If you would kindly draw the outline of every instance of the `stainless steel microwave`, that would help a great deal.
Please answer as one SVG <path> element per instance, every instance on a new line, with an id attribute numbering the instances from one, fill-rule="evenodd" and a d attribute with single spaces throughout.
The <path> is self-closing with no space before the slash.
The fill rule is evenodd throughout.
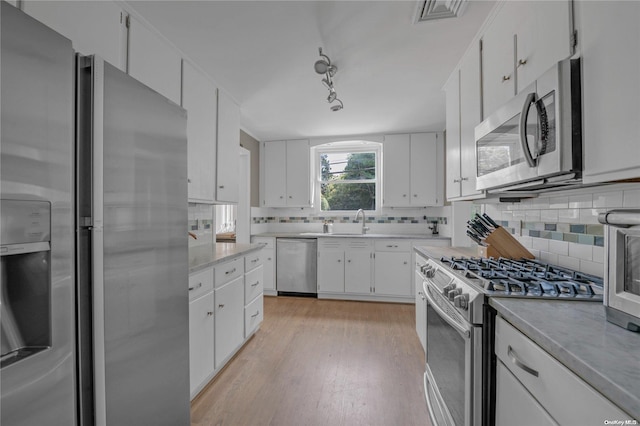
<path id="1" fill-rule="evenodd" d="M 477 189 L 492 192 L 503 192 L 523 190 L 539 192 L 548 189 L 557 189 L 580 184 L 582 176 L 582 137 L 580 67 L 580 59 L 567 59 L 555 65 L 475 128 L 477 175 Z"/>
<path id="2" fill-rule="evenodd" d="M 613 210 L 608 212 L 599 214 L 598 220 L 605 225 L 605 247 L 606 251 L 605 268 L 605 288 L 603 300 L 607 320 L 635 332 L 640 332 L 640 210 Z"/>

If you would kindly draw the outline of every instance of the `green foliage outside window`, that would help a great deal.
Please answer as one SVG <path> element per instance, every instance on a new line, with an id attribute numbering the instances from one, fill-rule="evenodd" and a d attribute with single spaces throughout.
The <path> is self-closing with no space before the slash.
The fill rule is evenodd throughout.
<path id="1" fill-rule="evenodd" d="M 325 211 L 332 210 L 357 210 L 361 208 L 367 210 L 375 210 L 376 206 L 376 154 L 372 152 L 362 152 L 343 155 L 321 154 L 321 210 Z"/>

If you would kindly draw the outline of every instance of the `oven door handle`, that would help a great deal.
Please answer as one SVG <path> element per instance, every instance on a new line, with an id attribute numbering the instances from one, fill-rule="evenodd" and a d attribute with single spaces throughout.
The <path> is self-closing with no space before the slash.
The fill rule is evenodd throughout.
<path id="1" fill-rule="evenodd" d="M 458 323 L 454 320 L 449 317 L 437 304 L 434 299 L 431 293 L 432 289 L 428 282 L 425 286 L 425 295 L 432 308 L 436 311 L 437 314 L 451 326 L 455 329 L 464 337 L 468 340 L 471 336 L 471 330 Z"/>
<path id="2" fill-rule="evenodd" d="M 526 99 L 521 112 L 519 123 L 519 136 L 522 149 L 526 160 L 530 168 L 536 167 L 537 163 L 537 159 L 534 159 L 531 153 L 527 140 L 527 134 L 526 130 L 528 115 L 531 106 L 535 101 L 536 93 L 532 92 L 527 95 Z"/>

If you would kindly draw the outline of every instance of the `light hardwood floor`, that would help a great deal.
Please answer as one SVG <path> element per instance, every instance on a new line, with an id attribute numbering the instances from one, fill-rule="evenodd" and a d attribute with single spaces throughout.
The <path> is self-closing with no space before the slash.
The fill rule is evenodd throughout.
<path id="1" fill-rule="evenodd" d="M 264 297 L 264 321 L 259 331 L 191 405 L 191 426 L 229 425 L 238 426 L 270 425 L 287 426 L 391 425 L 396 426 L 429 425 L 422 382 L 424 355 L 415 331 L 414 306 L 406 304 L 372 303 L 285 297 Z"/>

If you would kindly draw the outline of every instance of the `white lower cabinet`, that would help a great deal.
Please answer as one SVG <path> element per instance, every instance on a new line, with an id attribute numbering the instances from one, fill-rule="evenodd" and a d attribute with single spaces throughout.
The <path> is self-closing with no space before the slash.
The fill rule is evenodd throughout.
<path id="1" fill-rule="evenodd" d="M 220 369 L 233 353 L 242 343 L 244 339 L 244 277 L 240 277 L 220 287 L 215 289 L 215 368 Z"/>
<path id="2" fill-rule="evenodd" d="M 189 275 L 189 329 L 190 371 L 190 392 L 192 400 L 221 369 L 259 327 L 263 319 L 263 274 L 264 250 L 261 249 L 240 257 L 223 262 L 204 270 Z"/>
<path id="3" fill-rule="evenodd" d="M 379 240 L 375 243 L 374 266 L 374 292 L 378 295 L 412 297 L 413 293 L 411 259 L 411 253 L 414 243 L 410 240 L 388 240 Z"/>
<path id="4" fill-rule="evenodd" d="M 497 399 L 495 426 L 510 426 L 514 425 L 529 426 L 556 426 L 557 424 L 544 409 L 517 379 L 501 361 L 498 361 L 496 371 L 496 401 Z"/>
<path id="5" fill-rule="evenodd" d="M 214 371 L 214 294 L 212 291 L 189 303 L 189 330 L 190 390 L 192 399 L 201 388 L 203 384 Z"/>
<path id="6" fill-rule="evenodd" d="M 245 339 L 247 338 L 258 329 L 259 326 L 262 322 L 264 317 L 263 306 L 263 297 L 260 293 L 252 302 L 245 306 Z"/>
<path id="7" fill-rule="evenodd" d="M 276 271 L 275 267 L 276 263 L 275 242 L 275 237 L 255 237 L 251 237 L 251 242 L 257 244 L 263 244 L 264 247 L 261 251 L 263 259 L 263 290 L 265 295 L 277 295 L 275 283 L 276 279 L 275 273 Z"/>
<path id="8" fill-rule="evenodd" d="M 496 426 L 517 425 L 601 425 L 615 419 L 631 419 L 631 417 L 559 362 L 544 350 L 501 317 L 496 317 L 495 350 L 497 358 L 496 395 Z M 535 402 L 536 406 L 531 406 L 530 402 Z"/>
<path id="9" fill-rule="evenodd" d="M 396 253 L 390 252 L 376 252 L 374 262 L 375 267 L 374 271 L 375 283 L 374 292 L 379 295 L 402 296 L 410 297 L 413 293 L 412 289 L 411 270 L 411 252 L 400 252 Z"/>
<path id="10" fill-rule="evenodd" d="M 321 247 L 318 247 L 317 279 L 318 289 L 318 293 L 344 293 L 345 289 L 344 270 L 344 250 L 321 251 Z"/>
<path id="11" fill-rule="evenodd" d="M 345 253 L 345 269 L 344 273 L 345 293 L 368 294 L 372 292 L 372 251 L 369 247 L 360 250 L 348 249 Z"/>
<path id="12" fill-rule="evenodd" d="M 426 298 L 423 291 L 423 280 L 421 275 L 416 271 L 414 280 L 415 286 L 415 312 L 416 330 L 423 349 L 426 353 L 426 319 L 427 321 L 426 312 Z"/>

